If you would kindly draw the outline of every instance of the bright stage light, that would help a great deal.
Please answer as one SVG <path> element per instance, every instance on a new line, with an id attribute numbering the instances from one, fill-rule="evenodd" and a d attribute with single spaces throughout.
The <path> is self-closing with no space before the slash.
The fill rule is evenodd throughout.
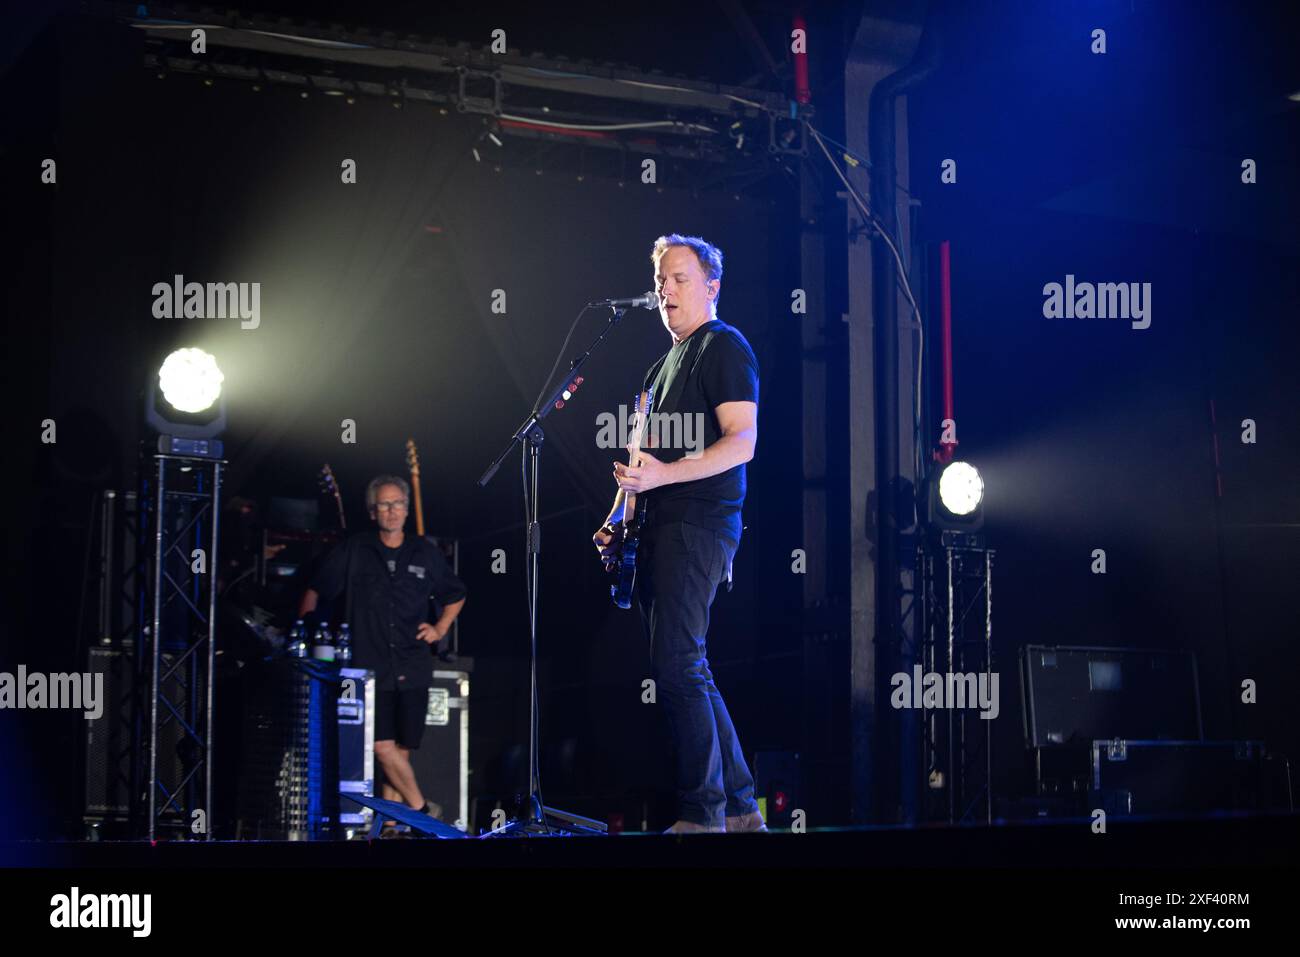
<path id="1" fill-rule="evenodd" d="M 939 478 L 938 493 L 943 507 L 954 516 L 967 516 L 978 508 L 983 496 L 983 482 L 977 469 L 968 463 L 957 461 L 949 464 L 943 468 Z"/>
<path id="2" fill-rule="evenodd" d="M 159 370 L 159 386 L 166 401 L 176 410 L 190 414 L 202 412 L 210 408 L 219 398 L 224 377 L 213 356 L 197 348 L 183 348 L 169 355 Z"/>

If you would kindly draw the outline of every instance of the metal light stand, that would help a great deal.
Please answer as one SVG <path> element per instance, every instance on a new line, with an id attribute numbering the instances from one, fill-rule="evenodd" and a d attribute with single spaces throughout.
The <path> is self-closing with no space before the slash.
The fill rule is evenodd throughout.
<path id="1" fill-rule="evenodd" d="M 539 422 L 553 410 L 563 407 L 565 401 L 581 382 L 577 374 L 589 356 L 626 312 L 626 307 L 610 305 L 611 315 L 605 327 L 584 352 L 570 363 L 569 371 L 548 399 L 539 405 L 516 431 L 510 442 L 478 481 L 479 488 L 486 486 L 517 443 L 528 442 L 525 482 L 528 489 L 527 539 L 528 561 L 526 568 L 529 601 L 530 667 L 529 796 L 524 814 L 491 831 L 488 837 L 542 836 L 568 834 L 603 835 L 608 832 L 605 823 L 546 806 L 541 795 L 539 760 L 539 722 L 537 616 L 539 586 L 540 538 L 539 500 L 540 450 L 545 437 Z"/>
<path id="2" fill-rule="evenodd" d="M 992 686 L 992 563 L 995 551 L 984 547 L 974 535 L 946 531 L 930 538 L 921 559 L 924 578 L 925 618 L 923 656 L 923 671 L 944 677 L 977 672 Z M 992 821 L 992 720 L 984 719 L 969 700 L 963 709 L 953 708 L 950 700 L 942 715 L 938 709 L 923 707 L 923 769 L 929 794 L 946 793 L 946 804 L 927 802 L 930 819 L 946 819 L 949 824 Z M 982 603 L 984 615 L 977 614 Z"/>
<path id="3" fill-rule="evenodd" d="M 142 575 L 141 607 L 148 609 L 145 629 L 136 645 L 141 667 L 149 675 L 150 691 L 143 704 L 147 711 L 141 722 L 147 759 L 147 838 L 155 841 L 160 823 L 209 841 L 213 820 L 213 760 L 216 575 L 220 564 L 218 555 L 221 479 L 226 460 L 153 453 L 141 466 L 148 471 L 140 501 L 142 526 L 152 540 L 149 575 Z M 164 734 L 175 738 L 175 753 L 159 754 Z"/>

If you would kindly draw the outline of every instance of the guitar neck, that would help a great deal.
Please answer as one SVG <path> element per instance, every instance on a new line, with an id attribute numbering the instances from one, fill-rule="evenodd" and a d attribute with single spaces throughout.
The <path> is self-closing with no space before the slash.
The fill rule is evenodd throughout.
<path id="1" fill-rule="evenodd" d="M 328 463 L 325 463 L 320 471 L 318 479 L 320 489 L 322 493 L 334 498 L 336 505 L 340 530 L 346 531 L 346 520 L 340 491 L 337 480 Z"/>
<path id="2" fill-rule="evenodd" d="M 425 536 L 423 515 L 422 508 L 422 498 L 418 471 L 411 472 L 412 486 L 412 491 L 414 502 L 417 535 L 421 537 Z"/>
<path id="3" fill-rule="evenodd" d="M 641 435 L 644 428 L 645 413 L 639 408 L 633 418 L 632 433 L 632 441 L 629 446 L 629 456 L 628 460 L 631 467 L 638 467 L 641 463 L 640 457 L 641 447 Z M 636 492 L 625 491 L 624 496 L 623 521 L 627 522 L 632 520 L 636 513 Z"/>
<path id="4" fill-rule="evenodd" d="M 650 413 L 650 404 L 654 402 L 654 390 L 636 394 L 636 411 L 632 417 L 632 440 L 628 444 L 628 464 L 636 469 L 641 463 L 641 433 L 645 432 L 646 420 Z M 630 521 L 637 516 L 637 494 L 633 492 L 623 492 L 623 521 Z"/>

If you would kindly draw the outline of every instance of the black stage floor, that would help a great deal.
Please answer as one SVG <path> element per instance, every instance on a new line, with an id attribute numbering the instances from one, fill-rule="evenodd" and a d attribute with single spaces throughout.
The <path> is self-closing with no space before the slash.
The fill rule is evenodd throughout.
<path id="1" fill-rule="evenodd" d="M 1148 820 L 1111 818 L 1104 833 L 1094 833 L 1089 819 L 961 827 L 811 829 L 806 833 L 664 835 L 627 833 L 612 837 L 499 838 L 476 840 L 393 839 L 328 842 L 211 841 L 0 842 L 0 912 L 7 925 L 63 935 L 66 928 L 51 929 L 56 901 L 125 895 L 150 902 L 148 936 L 182 947 L 225 942 L 370 942 L 399 913 L 405 939 L 443 947 L 519 940 L 535 948 L 542 935 L 558 933 L 561 943 L 609 926 L 629 940 L 671 933 L 673 940 L 734 946 L 741 936 L 768 950 L 784 935 L 806 946 L 839 938 L 864 944 L 898 932 L 931 946 L 941 940 L 1034 946 L 1162 929 L 1215 935 L 1294 929 L 1295 865 L 1300 853 L 1300 814 Z M 128 929 L 88 931 L 79 932 L 129 935 Z"/>
<path id="2" fill-rule="evenodd" d="M 810 829 L 805 833 L 661 835 L 628 832 L 614 837 L 548 837 L 447 840 L 409 838 L 323 842 L 183 841 L 0 842 L 0 866 L 50 868 L 153 868 L 230 867 L 237 868 L 400 867 L 509 868 L 522 867 L 567 868 L 708 867 L 781 868 L 836 867 L 863 868 L 963 868 L 1294 867 L 1300 850 L 1300 814 L 1165 818 L 1110 818 L 1105 833 L 1094 833 L 1091 818 L 981 826 L 867 827 Z"/>

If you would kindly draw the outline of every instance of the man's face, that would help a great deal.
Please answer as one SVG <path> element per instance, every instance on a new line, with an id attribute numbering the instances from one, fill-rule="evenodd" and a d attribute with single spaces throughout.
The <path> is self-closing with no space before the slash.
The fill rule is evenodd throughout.
<path id="1" fill-rule="evenodd" d="M 665 326 L 676 339 L 688 334 L 701 324 L 711 318 L 710 304 L 718 289 L 719 281 L 709 281 L 692 249 L 680 246 L 669 247 L 659 260 L 655 277 L 655 288 L 660 297 L 660 315 Z"/>
<path id="2" fill-rule="evenodd" d="M 372 514 L 380 529 L 387 532 L 401 531 L 407 517 L 409 504 L 400 487 L 389 484 L 381 486 L 377 491 L 375 507 Z"/>

